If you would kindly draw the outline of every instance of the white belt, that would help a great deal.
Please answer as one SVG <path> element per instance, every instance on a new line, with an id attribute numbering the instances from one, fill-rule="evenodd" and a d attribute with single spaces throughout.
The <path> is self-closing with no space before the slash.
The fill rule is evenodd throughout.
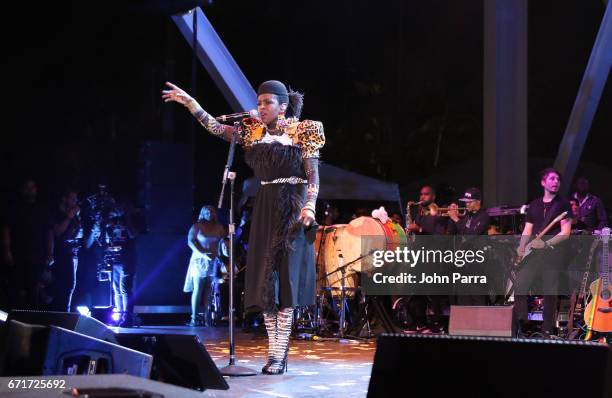
<path id="1" fill-rule="evenodd" d="M 296 185 L 297 184 L 306 184 L 308 181 L 302 178 L 293 176 L 291 177 L 283 178 L 279 178 L 269 181 L 261 181 L 261 185 L 274 184 L 286 184 L 284 183 Z"/>

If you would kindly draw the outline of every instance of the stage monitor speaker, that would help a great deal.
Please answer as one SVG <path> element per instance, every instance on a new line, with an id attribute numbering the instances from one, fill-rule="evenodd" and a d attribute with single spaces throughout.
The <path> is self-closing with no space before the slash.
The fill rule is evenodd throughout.
<path id="1" fill-rule="evenodd" d="M 460 306 L 452 305 L 450 310 L 449 331 L 449 335 L 484 336 L 512 337 L 512 306 Z"/>
<path id="2" fill-rule="evenodd" d="M 152 364 L 152 357 L 147 354 L 55 326 L 30 325 L 13 320 L 4 324 L 0 350 L 0 376 L 58 375 L 107 374 L 126 374 L 149 378 Z"/>
<path id="3" fill-rule="evenodd" d="M 152 355 L 154 359 L 151 378 L 157 380 L 197 390 L 214 389 L 227 390 L 229 386 L 208 353 L 203 343 L 194 335 L 144 333 L 121 333 L 116 336 L 121 345 Z"/>
<path id="4" fill-rule="evenodd" d="M 95 338 L 107 341 L 113 343 L 117 343 L 114 332 L 103 323 L 94 318 L 75 313 L 46 311 L 13 310 L 9 313 L 7 321 L 14 320 L 24 323 L 47 326 L 56 326 Z"/>
<path id="5" fill-rule="evenodd" d="M 607 344 L 573 341 L 457 336 L 383 334 L 378 339 L 367 397 L 387 397 L 402 392 L 401 396 L 464 397 L 502 398 L 509 397 L 572 397 L 609 398 L 612 393 L 612 351 Z"/>

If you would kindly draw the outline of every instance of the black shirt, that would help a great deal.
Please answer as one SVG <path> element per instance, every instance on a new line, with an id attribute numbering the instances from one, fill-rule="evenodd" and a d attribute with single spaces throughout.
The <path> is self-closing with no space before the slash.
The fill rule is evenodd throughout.
<path id="1" fill-rule="evenodd" d="M 81 220 L 79 215 L 75 215 L 69 222 L 68 226 L 61 236 L 55 237 L 55 249 L 57 250 L 78 248 L 80 246 L 83 236 L 83 230 L 81 224 Z M 63 224 L 68 217 L 66 213 L 62 211 L 57 211 L 52 218 L 52 223 L 53 227 Z"/>
<path id="2" fill-rule="evenodd" d="M 465 216 L 459 219 L 459 221 L 455 222 L 451 219 L 449 221 L 448 234 L 471 235 L 487 235 L 490 224 L 490 218 L 485 209 L 482 208 L 475 213 L 468 212 Z"/>
<path id="3" fill-rule="evenodd" d="M 606 211 L 602 201 L 598 197 L 589 194 L 581 200 L 579 199 L 577 194 L 574 194 L 574 198 L 578 201 L 579 205 L 578 216 L 578 221 L 584 224 L 587 229 L 592 231 L 604 228 L 608 226 L 608 221 Z"/>
<path id="4" fill-rule="evenodd" d="M 446 217 L 426 215 L 417 214 L 414 221 L 423 230 L 418 234 L 423 235 L 442 235 L 446 233 Z"/>
<path id="5" fill-rule="evenodd" d="M 536 235 L 541 231 L 560 214 L 567 211 L 567 215 L 563 219 L 571 217 L 571 206 L 568 200 L 557 194 L 553 200 L 547 203 L 543 202 L 543 197 L 533 200 L 529 205 L 527 212 L 525 221 L 534 225 L 532 233 Z M 557 222 L 547 233 L 547 235 L 556 235 L 561 231 L 560 222 Z"/>

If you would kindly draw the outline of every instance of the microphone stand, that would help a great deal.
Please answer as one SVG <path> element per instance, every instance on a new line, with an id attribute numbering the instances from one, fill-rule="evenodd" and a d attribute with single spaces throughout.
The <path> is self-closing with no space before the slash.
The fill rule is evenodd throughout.
<path id="1" fill-rule="evenodd" d="M 334 270 L 326 274 L 320 279 L 324 280 L 328 277 L 338 272 L 341 272 L 341 276 L 340 280 L 341 284 L 341 289 L 339 321 L 338 338 L 345 338 L 345 330 L 346 308 L 347 304 L 346 297 L 346 290 L 345 281 L 348 276 L 346 275 L 347 269 L 360 260 L 369 256 L 373 254 L 373 251 L 369 251 L 371 252 L 362 255 L 346 264 L 340 266 Z M 340 264 L 344 262 L 343 254 L 339 252 L 338 256 Z M 332 295 L 332 302 L 333 300 L 333 293 Z"/>
<path id="2" fill-rule="evenodd" d="M 230 240 L 229 247 L 229 310 L 228 314 L 229 328 L 229 364 L 220 369 L 220 373 L 225 376 L 252 376 L 257 374 L 257 372 L 249 368 L 236 365 L 235 345 L 234 336 L 234 237 L 235 233 L 234 214 L 234 185 L 236 173 L 230 171 L 233 161 L 236 143 L 236 136 L 240 124 L 237 120 L 234 124 L 234 132 L 230 144 L 227 161 L 224 171 L 221 191 L 218 208 L 222 207 L 223 198 L 226 185 L 228 180 L 230 180 L 230 200 L 229 223 L 229 236 Z"/>

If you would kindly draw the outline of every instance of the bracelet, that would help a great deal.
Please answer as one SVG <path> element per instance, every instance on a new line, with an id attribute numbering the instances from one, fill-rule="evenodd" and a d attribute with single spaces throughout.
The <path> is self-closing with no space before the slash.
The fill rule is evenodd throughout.
<path id="1" fill-rule="evenodd" d="M 549 243 L 549 241 L 546 241 L 545 243 L 545 247 L 548 247 L 550 249 L 554 249 L 554 246 Z"/>
<path id="2" fill-rule="evenodd" d="M 303 209 L 308 209 L 314 212 L 315 214 L 316 210 L 315 204 L 310 201 L 309 201 L 304 204 Z"/>
<path id="3" fill-rule="evenodd" d="M 315 211 L 312 208 L 305 206 L 300 210 L 302 211 L 307 210 L 312 212 L 313 216 L 315 215 Z"/>

